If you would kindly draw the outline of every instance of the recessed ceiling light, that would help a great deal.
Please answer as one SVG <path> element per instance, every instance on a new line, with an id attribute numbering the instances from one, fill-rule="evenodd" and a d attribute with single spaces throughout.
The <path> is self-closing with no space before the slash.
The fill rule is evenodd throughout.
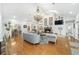
<path id="1" fill-rule="evenodd" d="M 72 27 L 68 26 L 68 30 L 72 29 L 70 28 Z"/>
<path id="2" fill-rule="evenodd" d="M 13 16 L 14 20 L 16 17 L 17 16 Z"/>
<path id="3" fill-rule="evenodd" d="M 70 11 L 69 14 L 72 14 L 72 11 Z"/>

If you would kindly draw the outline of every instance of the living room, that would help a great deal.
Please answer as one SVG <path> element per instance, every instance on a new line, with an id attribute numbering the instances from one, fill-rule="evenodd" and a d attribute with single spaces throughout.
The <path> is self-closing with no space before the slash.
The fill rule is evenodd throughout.
<path id="1" fill-rule="evenodd" d="M 79 17 L 78 11 L 79 13 L 79 7 L 78 9 L 79 4 L 77 2 L 76 4 L 72 3 L 19 3 L 21 4 L 15 3 L 4 3 L 0 4 L 0 19 L 1 23 L 0 28 L 3 28 L 1 29 L 0 30 L 0 35 L 1 33 L 0 39 L 1 45 L 3 44 L 3 47 L 4 51 L 2 50 L 0 49 L 1 52 L 2 51 L 3 51 L 2 53 L 0 52 L 0 53 L 4 55 L 4 54 L 7 55 L 73 55 L 77 54 L 78 56 L 79 52 L 79 19 L 78 21 Z M 2 46 L 0 47 L 1 49 Z"/>

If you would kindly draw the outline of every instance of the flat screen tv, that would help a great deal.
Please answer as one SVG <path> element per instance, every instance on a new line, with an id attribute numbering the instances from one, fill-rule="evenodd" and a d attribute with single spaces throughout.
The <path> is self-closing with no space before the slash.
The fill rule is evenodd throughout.
<path id="1" fill-rule="evenodd" d="M 63 20 L 56 20 L 55 23 L 55 25 L 63 25 Z"/>

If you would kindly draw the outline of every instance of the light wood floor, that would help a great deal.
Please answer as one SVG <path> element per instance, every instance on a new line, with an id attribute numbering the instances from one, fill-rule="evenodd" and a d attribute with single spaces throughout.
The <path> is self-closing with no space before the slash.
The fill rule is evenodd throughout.
<path id="1" fill-rule="evenodd" d="M 21 36 L 20 35 L 16 36 L 16 37 L 11 39 L 7 42 L 6 49 L 6 54 L 11 55 L 17 55 L 15 54 L 20 55 L 70 55 L 71 53 L 69 42 L 68 38 L 67 37 L 63 38 L 64 37 L 58 37 L 57 40 L 56 45 L 52 43 L 49 42 L 49 44 L 40 44 L 42 45 L 38 44 L 34 45 L 27 42 L 23 40 Z"/>

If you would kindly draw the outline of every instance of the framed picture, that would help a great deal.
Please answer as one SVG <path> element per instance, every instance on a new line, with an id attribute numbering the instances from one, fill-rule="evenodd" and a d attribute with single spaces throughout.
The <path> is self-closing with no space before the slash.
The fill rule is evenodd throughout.
<path id="1" fill-rule="evenodd" d="M 45 18 L 44 21 L 44 26 L 47 26 L 47 18 Z"/>
<path id="2" fill-rule="evenodd" d="M 23 25 L 23 28 L 27 28 L 27 25 Z"/>
<path id="3" fill-rule="evenodd" d="M 53 25 L 53 17 L 49 17 L 49 24 L 50 26 Z"/>
<path id="4" fill-rule="evenodd" d="M 30 31 L 30 26 L 29 27 L 28 25 L 27 30 Z"/>
<path id="5" fill-rule="evenodd" d="M 4 24 L 5 27 L 7 27 L 7 24 Z"/>
<path id="6" fill-rule="evenodd" d="M 33 26 L 33 29 L 36 29 L 36 26 Z"/>

